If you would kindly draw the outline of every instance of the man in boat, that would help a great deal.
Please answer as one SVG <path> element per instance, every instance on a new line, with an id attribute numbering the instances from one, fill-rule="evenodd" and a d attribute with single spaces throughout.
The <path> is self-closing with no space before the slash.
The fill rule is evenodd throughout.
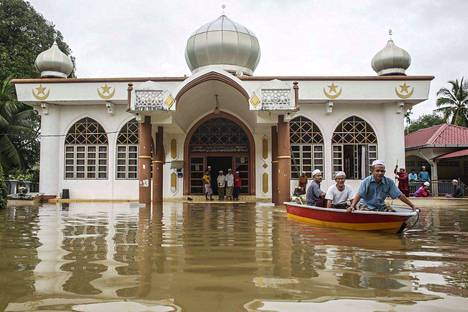
<path id="1" fill-rule="evenodd" d="M 351 187 L 345 184 L 346 175 L 344 171 L 340 171 L 335 174 L 335 180 L 336 184 L 330 186 L 327 191 L 325 198 L 327 201 L 327 208 L 345 209 L 349 207 L 348 201 L 352 200 L 354 196 L 353 191 Z"/>
<path id="2" fill-rule="evenodd" d="M 414 210 L 416 209 L 413 203 L 398 189 L 393 180 L 385 176 L 385 163 L 381 160 L 375 160 L 372 164 L 371 168 L 372 170 L 372 174 L 364 179 L 361 183 L 359 189 L 354 198 L 348 210 L 350 212 L 356 209 L 362 210 L 379 211 L 394 211 L 390 206 L 385 204 L 386 197 L 388 196 L 394 199 L 398 198 Z"/>
<path id="3" fill-rule="evenodd" d="M 299 195 L 306 194 L 306 189 L 308 181 L 307 176 L 305 172 L 303 172 L 299 178 L 298 185 L 299 191 Z"/>
<path id="4" fill-rule="evenodd" d="M 307 190 L 306 197 L 307 205 L 312 206 L 314 206 L 325 207 L 324 202 L 325 193 L 320 189 L 320 184 L 322 180 L 322 174 L 320 170 L 317 169 L 312 172 L 312 176 L 313 180 Z"/>

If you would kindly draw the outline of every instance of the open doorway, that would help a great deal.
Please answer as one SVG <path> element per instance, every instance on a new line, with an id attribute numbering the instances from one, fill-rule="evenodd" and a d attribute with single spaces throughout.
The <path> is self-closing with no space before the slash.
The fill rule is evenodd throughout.
<path id="1" fill-rule="evenodd" d="M 219 171 L 222 170 L 225 176 L 227 173 L 228 169 L 232 169 L 233 165 L 232 161 L 232 157 L 218 156 L 220 157 L 207 157 L 207 166 L 211 166 L 211 177 L 212 181 L 216 181 Z M 217 182 L 213 183 L 213 190 L 214 194 L 217 194 Z"/>

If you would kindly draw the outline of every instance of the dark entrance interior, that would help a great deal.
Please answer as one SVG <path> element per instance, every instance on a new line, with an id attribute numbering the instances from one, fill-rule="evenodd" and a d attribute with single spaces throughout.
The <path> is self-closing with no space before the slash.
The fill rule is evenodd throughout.
<path id="1" fill-rule="evenodd" d="M 228 169 L 232 169 L 233 168 L 232 157 L 226 157 L 222 156 L 224 157 L 207 157 L 207 166 L 211 166 L 212 170 L 211 177 L 212 181 L 216 181 L 216 179 L 220 170 L 222 170 L 225 175 L 226 175 Z M 217 182 L 213 183 L 213 191 L 216 195 L 217 193 Z"/>

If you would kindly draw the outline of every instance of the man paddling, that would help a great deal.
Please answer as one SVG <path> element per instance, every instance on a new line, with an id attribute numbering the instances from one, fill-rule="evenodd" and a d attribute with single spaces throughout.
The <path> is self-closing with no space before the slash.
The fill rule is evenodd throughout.
<path id="1" fill-rule="evenodd" d="M 416 209 L 413 203 L 398 189 L 393 180 L 385 176 L 385 163 L 381 160 L 375 160 L 372 164 L 371 168 L 372 170 L 372 174 L 364 179 L 361 183 L 358 191 L 353 199 L 351 205 L 347 210 L 350 212 L 356 209 L 360 210 L 381 211 L 394 211 L 391 207 L 385 204 L 386 197 L 388 196 L 394 199 L 398 198 L 414 210 Z"/>

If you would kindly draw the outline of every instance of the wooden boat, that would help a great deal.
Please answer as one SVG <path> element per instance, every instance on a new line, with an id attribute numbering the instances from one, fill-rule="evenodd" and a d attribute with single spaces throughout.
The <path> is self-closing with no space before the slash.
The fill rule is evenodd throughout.
<path id="1" fill-rule="evenodd" d="M 418 211 L 412 211 L 404 208 L 394 207 L 395 212 L 353 211 L 352 213 L 342 209 L 325 208 L 300 204 L 293 202 L 285 202 L 286 207 L 289 218 L 319 226 L 346 229 L 350 230 L 371 231 L 380 231 L 398 233 L 404 230 L 406 226 L 406 221 L 411 217 L 418 215 Z"/>

